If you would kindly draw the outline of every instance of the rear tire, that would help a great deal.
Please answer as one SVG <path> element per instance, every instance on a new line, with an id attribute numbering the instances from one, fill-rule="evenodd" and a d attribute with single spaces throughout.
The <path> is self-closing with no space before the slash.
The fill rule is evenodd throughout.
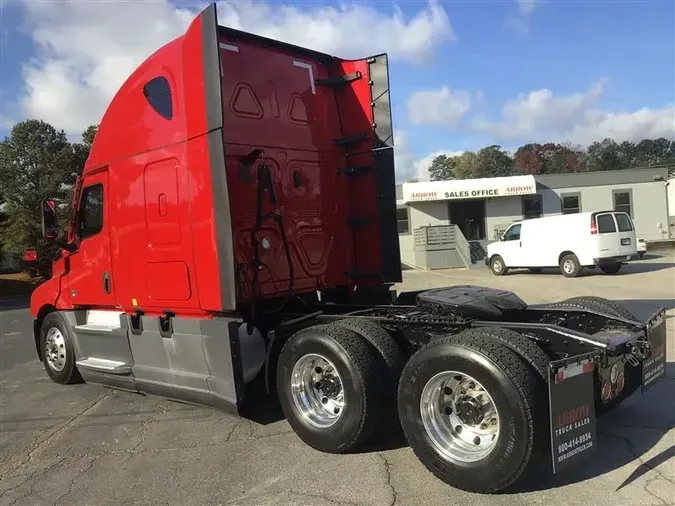
<path id="1" fill-rule="evenodd" d="M 560 269 L 563 276 L 568 277 L 576 277 L 581 273 L 582 267 L 576 255 L 574 254 L 566 254 L 561 258 L 560 263 Z"/>
<path id="2" fill-rule="evenodd" d="M 496 255 L 491 258 L 490 263 L 490 268 L 493 274 L 497 276 L 502 276 L 506 274 L 508 270 L 503 259 L 500 255 Z"/>
<path id="3" fill-rule="evenodd" d="M 619 263 L 615 263 L 617 264 L 611 264 L 601 265 L 599 266 L 602 271 L 606 274 L 615 274 L 619 272 L 623 264 Z"/>
<path id="4" fill-rule="evenodd" d="M 277 369 L 277 389 L 280 403 L 285 416 L 299 438 L 316 450 L 329 453 L 343 453 L 351 450 L 370 438 L 376 425 L 382 391 L 376 358 L 365 340 L 354 332 L 339 326 L 319 325 L 304 329 L 291 336 L 282 349 L 279 357 Z"/>
<path id="5" fill-rule="evenodd" d="M 44 318 L 40 331 L 39 347 L 43 365 L 49 377 L 56 383 L 65 385 L 70 384 L 82 383 L 83 380 L 77 368 L 74 350 L 74 341 L 70 325 L 63 314 L 57 311 L 49 314 Z"/>
<path id="6" fill-rule="evenodd" d="M 503 490 L 517 480 L 531 459 L 535 443 L 538 377 L 534 371 L 513 351 L 490 338 L 477 339 L 460 336 L 445 336 L 431 342 L 418 351 L 409 361 L 404 369 L 399 386 L 398 398 L 399 414 L 406 439 L 418 458 L 435 476 L 455 488 L 480 493 L 493 493 Z M 473 402 L 462 394 L 462 385 L 468 385 L 470 398 L 476 389 L 483 388 L 497 415 L 488 415 L 479 408 L 478 415 L 472 410 Z M 456 383 L 456 377 L 470 378 L 468 383 Z M 486 396 L 479 390 L 478 396 L 485 403 Z M 495 425 L 498 429 L 493 438 L 490 433 Z M 477 435 L 486 430 L 487 436 Z M 460 430 L 454 424 L 460 421 Z"/>
<path id="7" fill-rule="evenodd" d="M 336 321 L 332 325 L 346 328 L 362 337 L 365 342 L 372 347 L 372 351 L 378 364 L 382 386 L 382 409 L 378 416 L 376 432 L 378 439 L 383 439 L 400 432 L 396 403 L 397 389 L 401 373 L 405 365 L 406 357 L 392 336 L 382 327 L 374 321 L 364 318 L 347 318 Z"/>

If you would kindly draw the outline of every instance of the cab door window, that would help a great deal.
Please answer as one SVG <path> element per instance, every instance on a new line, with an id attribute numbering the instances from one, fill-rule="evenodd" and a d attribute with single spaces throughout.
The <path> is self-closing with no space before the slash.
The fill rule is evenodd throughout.
<path id="1" fill-rule="evenodd" d="M 95 184 L 85 188 L 82 192 L 82 196 L 78 216 L 78 234 L 81 240 L 99 233 L 102 229 L 103 225 L 103 203 L 104 193 L 102 184 Z"/>

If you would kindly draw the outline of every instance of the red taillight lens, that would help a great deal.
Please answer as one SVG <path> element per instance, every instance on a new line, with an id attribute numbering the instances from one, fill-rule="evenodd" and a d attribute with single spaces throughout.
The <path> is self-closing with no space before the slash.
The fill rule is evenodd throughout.
<path id="1" fill-rule="evenodd" d="M 591 235 L 597 235 L 597 225 L 594 217 L 591 217 Z"/>
<path id="2" fill-rule="evenodd" d="M 624 387 L 625 381 L 624 372 L 620 373 L 617 379 L 616 388 L 616 393 L 617 395 L 622 391 Z"/>
<path id="3" fill-rule="evenodd" d="M 604 402 L 606 402 L 612 398 L 612 386 L 609 380 L 605 381 L 602 387 L 601 393 L 601 397 Z"/>

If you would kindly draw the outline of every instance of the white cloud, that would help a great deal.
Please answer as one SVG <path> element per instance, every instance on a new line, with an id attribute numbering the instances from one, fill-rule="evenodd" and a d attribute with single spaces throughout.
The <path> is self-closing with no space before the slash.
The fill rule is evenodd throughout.
<path id="1" fill-rule="evenodd" d="M 437 90 L 426 90 L 415 92 L 408 100 L 407 104 L 410 121 L 414 124 L 419 125 L 423 124 L 455 126 L 459 124 L 471 107 L 471 96 L 468 91 L 460 90 L 451 90 L 448 86 L 443 86 Z"/>
<path id="2" fill-rule="evenodd" d="M 635 111 L 606 111 L 597 107 L 597 103 L 602 96 L 605 88 L 605 80 L 600 80 L 585 92 L 563 95 L 556 95 L 549 89 L 535 90 L 506 102 L 502 109 L 501 118 L 497 121 L 491 121 L 482 116 L 473 119 L 473 128 L 490 134 L 497 139 L 503 139 L 529 141 L 566 141 L 586 145 L 609 136 L 618 142 L 626 140 L 631 141 L 664 136 L 670 138 L 675 137 L 675 107 L 671 105 L 658 109 L 645 108 Z"/>
<path id="3" fill-rule="evenodd" d="M 532 15 L 537 6 L 538 0 L 517 0 L 517 4 L 518 10 L 521 16 L 528 17 Z"/>
<path id="4" fill-rule="evenodd" d="M 41 118 L 77 137 L 89 124 L 98 123 L 112 96 L 133 69 L 160 46 L 183 33 L 192 18 L 206 4 L 184 3 L 178 8 L 167 0 L 147 2 L 32 2 L 26 0 L 23 4 L 25 26 L 37 49 L 36 57 L 23 66 L 24 93 L 10 107 L 16 120 L 28 117 Z M 454 39 L 452 27 L 444 8 L 433 0 L 413 16 L 407 18 L 397 9 L 388 14 L 356 2 L 335 7 L 320 6 L 306 9 L 274 2 L 228 1 L 218 2 L 220 24 L 226 25 L 330 53 L 347 58 L 361 57 L 380 52 L 388 52 L 392 60 L 418 63 L 429 59 L 438 45 Z"/>
<path id="5" fill-rule="evenodd" d="M 460 155 L 465 151 L 453 151 L 441 150 L 429 154 L 426 156 L 416 161 L 414 165 L 417 177 L 420 181 L 429 181 L 429 169 L 433 161 L 437 156 L 441 155 L 445 155 L 451 157 Z"/>
<path id="6" fill-rule="evenodd" d="M 516 0 L 518 14 L 508 16 L 505 22 L 505 26 L 519 34 L 524 35 L 529 32 L 531 18 L 535 10 L 538 6 L 539 0 Z"/>
<path id="7" fill-rule="evenodd" d="M 395 136 L 395 145 L 394 149 L 395 155 L 396 179 L 397 183 L 402 183 L 414 179 L 420 181 L 429 181 L 429 175 L 428 171 L 434 158 L 439 155 L 444 154 L 450 157 L 461 154 L 463 151 L 440 150 L 427 155 L 421 158 L 417 158 L 410 146 L 406 131 L 399 131 Z"/>

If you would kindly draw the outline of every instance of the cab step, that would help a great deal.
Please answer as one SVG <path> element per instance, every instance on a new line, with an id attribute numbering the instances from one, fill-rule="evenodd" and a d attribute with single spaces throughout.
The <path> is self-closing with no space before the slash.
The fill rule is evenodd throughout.
<path id="1" fill-rule="evenodd" d="M 77 366 L 83 368 L 106 373 L 123 375 L 131 373 L 131 364 L 105 359 L 95 358 L 91 357 L 86 359 L 80 360 L 76 362 Z"/>

